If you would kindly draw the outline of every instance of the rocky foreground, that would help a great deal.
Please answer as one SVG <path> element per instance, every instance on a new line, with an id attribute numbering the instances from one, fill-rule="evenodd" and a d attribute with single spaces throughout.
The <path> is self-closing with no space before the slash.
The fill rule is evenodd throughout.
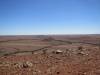
<path id="1" fill-rule="evenodd" d="M 18 55 L 4 56 L 0 57 L 0 75 L 100 75 L 100 51 L 99 47 L 93 47 L 92 49 L 88 49 L 79 47 L 76 49 L 66 49 L 66 51 L 56 50 L 49 53 L 48 52 L 36 53 L 29 55 Z"/>

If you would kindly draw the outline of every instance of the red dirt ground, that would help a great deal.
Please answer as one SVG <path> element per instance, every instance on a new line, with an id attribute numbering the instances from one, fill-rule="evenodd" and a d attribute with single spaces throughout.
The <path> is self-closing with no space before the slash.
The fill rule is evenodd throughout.
<path id="1" fill-rule="evenodd" d="M 0 75 L 100 75 L 100 39 L 100 35 L 62 35 L 63 36 L 59 35 L 55 35 L 50 36 L 13 36 L 0 36 Z M 62 51 L 61 52 L 55 53 L 58 50 Z M 17 54 L 16 52 L 17 50 Z M 70 42 L 72 43 L 69 43 Z M 27 52 L 28 51 L 30 52 Z"/>

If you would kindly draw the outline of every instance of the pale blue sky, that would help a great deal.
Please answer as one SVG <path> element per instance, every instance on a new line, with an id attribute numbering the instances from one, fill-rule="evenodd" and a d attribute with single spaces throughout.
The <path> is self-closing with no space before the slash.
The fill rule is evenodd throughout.
<path id="1" fill-rule="evenodd" d="M 0 0 L 0 35 L 24 35 L 41 34 L 100 34 L 100 0 Z"/>

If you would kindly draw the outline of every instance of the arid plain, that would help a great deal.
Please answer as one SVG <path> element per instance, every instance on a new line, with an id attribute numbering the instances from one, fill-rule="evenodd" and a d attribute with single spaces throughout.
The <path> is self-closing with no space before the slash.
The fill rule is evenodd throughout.
<path id="1" fill-rule="evenodd" d="M 100 75 L 100 35 L 98 34 L 95 34 L 91 35 L 28 35 L 4 36 L 0 36 L 0 75 Z"/>

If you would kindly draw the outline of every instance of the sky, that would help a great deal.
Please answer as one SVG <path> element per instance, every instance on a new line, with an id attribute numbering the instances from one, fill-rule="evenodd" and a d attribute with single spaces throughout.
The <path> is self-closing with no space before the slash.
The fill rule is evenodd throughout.
<path id="1" fill-rule="evenodd" d="M 28 35 L 51 34 L 100 34 L 100 0 L 0 0 L 0 35 Z"/>

